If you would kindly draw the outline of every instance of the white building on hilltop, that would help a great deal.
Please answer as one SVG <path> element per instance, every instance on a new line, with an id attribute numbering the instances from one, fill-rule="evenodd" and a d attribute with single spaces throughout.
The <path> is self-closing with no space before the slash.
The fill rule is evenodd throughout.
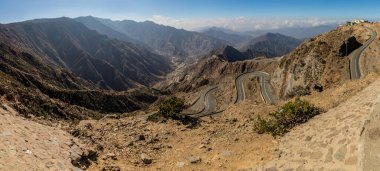
<path id="1" fill-rule="evenodd" d="M 369 23 L 369 21 L 361 19 L 359 20 L 360 19 L 356 19 L 354 20 L 348 21 L 347 20 L 346 25 L 350 26 L 362 23 Z"/>

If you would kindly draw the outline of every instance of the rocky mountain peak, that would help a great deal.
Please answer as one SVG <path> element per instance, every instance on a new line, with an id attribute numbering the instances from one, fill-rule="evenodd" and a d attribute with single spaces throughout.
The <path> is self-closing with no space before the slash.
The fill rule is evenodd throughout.
<path id="1" fill-rule="evenodd" d="M 215 55 L 222 60 L 230 62 L 241 61 L 248 59 L 246 57 L 246 56 L 239 51 L 233 47 L 228 45 L 227 45 L 213 52 L 213 55 Z"/>

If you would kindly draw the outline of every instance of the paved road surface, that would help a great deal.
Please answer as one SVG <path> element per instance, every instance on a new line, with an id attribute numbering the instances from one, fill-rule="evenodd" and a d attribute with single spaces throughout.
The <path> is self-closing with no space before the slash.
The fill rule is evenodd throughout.
<path id="1" fill-rule="evenodd" d="M 248 78 L 255 77 L 259 77 L 260 81 L 261 93 L 266 103 L 274 103 L 274 99 L 270 92 L 269 84 L 268 81 L 270 76 L 267 72 L 257 71 L 255 72 L 244 73 L 235 78 L 235 79 L 237 94 L 236 98 L 235 103 L 245 100 L 245 94 L 244 81 Z M 219 113 L 224 111 L 219 111 L 217 112 L 215 111 L 216 107 L 216 100 L 214 96 L 213 95 L 214 92 L 218 90 L 218 86 L 211 86 L 206 89 L 206 90 L 202 92 L 197 102 L 193 103 L 195 104 L 188 109 L 202 109 L 197 111 L 199 112 L 190 113 L 186 111 L 182 113 L 190 116 L 199 117 L 211 115 Z"/>
<path id="2" fill-rule="evenodd" d="M 367 40 L 361 47 L 357 49 L 353 52 L 352 51 L 352 55 L 350 59 L 350 75 L 351 79 L 358 79 L 361 77 L 360 64 L 360 56 L 361 56 L 363 51 L 372 43 L 375 38 L 376 38 L 377 34 L 375 31 L 368 27 L 364 27 L 369 31 L 371 35 L 370 39 Z"/>
<path id="3" fill-rule="evenodd" d="M 191 116 L 196 117 L 200 117 L 209 115 L 217 113 L 219 113 L 220 112 L 215 112 L 216 106 L 216 100 L 213 94 L 215 92 L 218 90 L 218 87 L 212 87 L 210 90 L 205 93 L 203 98 L 205 107 L 204 108 L 203 110 L 199 112 L 194 114 L 190 114 Z"/>
<path id="4" fill-rule="evenodd" d="M 189 108 L 182 112 L 182 114 L 191 115 L 199 114 L 203 112 L 204 111 L 206 106 L 205 101 L 207 92 L 208 92 L 218 87 L 216 86 L 211 86 L 201 91 L 197 101 L 194 102 Z"/>
<path id="5" fill-rule="evenodd" d="M 238 76 L 235 81 L 236 84 L 237 96 L 235 103 L 246 100 L 245 99 L 245 94 L 244 81 L 249 78 L 255 77 L 259 77 L 260 81 L 261 93 L 265 102 L 268 103 L 274 103 L 274 99 L 270 93 L 269 88 L 269 83 L 268 83 L 270 75 L 268 73 L 260 71 L 256 71 L 254 72 L 244 73 Z"/>

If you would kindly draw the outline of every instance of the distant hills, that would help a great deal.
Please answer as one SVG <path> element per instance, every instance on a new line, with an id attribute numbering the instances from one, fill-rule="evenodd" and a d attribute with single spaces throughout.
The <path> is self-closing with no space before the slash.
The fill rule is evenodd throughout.
<path id="1" fill-rule="evenodd" d="M 227 44 L 225 41 L 196 32 L 187 31 L 182 29 L 178 29 L 168 26 L 160 25 L 150 21 L 138 22 L 130 20 L 115 21 L 88 16 L 86 17 L 80 17 L 75 19 L 91 29 L 95 30 L 110 37 L 125 41 L 129 41 L 135 43 L 137 41 L 141 42 L 152 49 L 157 53 L 168 56 L 187 57 L 196 56 L 206 54 L 215 49 Z M 121 37 L 120 34 L 124 34 Z"/>
<path id="2" fill-rule="evenodd" d="M 261 36 L 253 39 L 248 42 L 244 44 L 241 50 L 244 54 L 250 58 L 253 58 L 262 56 L 267 57 L 276 57 L 284 55 L 290 52 L 298 46 L 302 41 L 298 39 L 297 39 L 277 33 L 268 33 L 266 34 Z"/>
<path id="3" fill-rule="evenodd" d="M 288 36 L 293 37 L 299 39 L 305 39 L 313 37 L 325 32 L 327 32 L 331 30 L 336 28 L 339 25 L 319 25 L 321 26 L 307 27 L 290 27 L 286 28 L 270 29 L 259 30 L 253 31 L 248 31 L 244 33 L 247 34 L 248 34 L 254 37 L 255 37 L 268 33 L 279 33 Z"/>
<path id="4" fill-rule="evenodd" d="M 225 29 L 216 27 L 211 27 L 211 28 L 201 31 L 202 34 L 216 38 L 220 39 L 225 41 L 230 45 L 237 47 L 241 46 L 242 44 L 247 42 L 248 41 L 253 38 L 251 35 L 247 34 L 240 33 Z"/>
<path id="5" fill-rule="evenodd" d="M 319 25 L 321 26 L 307 27 L 293 27 L 273 29 L 262 29 L 258 30 L 248 31 L 241 32 L 228 29 L 219 27 L 212 27 L 205 29 L 199 31 L 200 33 L 214 37 L 226 41 L 231 45 L 238 47 L 243 43 L 245 43 L 251 39 L 257 37 L 264 35 L 268 33 L 278 33 L 286 36 L 293 37 L 297 39 L 301 39 L 301 40 L 313 37 L 320 34 L 331 30 L 337 27 L 337 25 Z"/>
<path id="6" fill-rule="evenodd" d="M 212 54 L 216 55 L 221 59 L 230 62 L 241 61 L 258 57 L 265 57 L 269 58 L 274 57 L 279 57 L 287 54 L 296 48 L 303 41 L 298 39 L 277 33 L 268 33 L 261 36 L 254 38 L 252 38 L 244 43 L 240 42 L 240 46 L 239 50 L 231 46 L 224 46 L 213 51 Z"/>

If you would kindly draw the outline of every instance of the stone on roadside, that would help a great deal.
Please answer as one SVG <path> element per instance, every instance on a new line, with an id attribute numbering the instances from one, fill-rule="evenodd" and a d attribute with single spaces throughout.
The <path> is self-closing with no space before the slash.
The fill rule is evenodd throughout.
<path id="1" fill-rule="evenodd" d="M 199 149 L 206 148 L 206 145 L 202 144 L 198 147 L 201 148 Z"/>
<path id="2" fill-rule="evenodd" d="M 105 157 L 108 158 L 110 158 L 114 160 L 117 160 L 117 158 L 115 154 L 113 153 L 108 153 L 108 155 L 107 153 Z"/>
<path id="3" fill-rule="evenodd" d="M 176 166 L 179 168 L 181 168 L 186 164 L 183 162 L 177 162 Z"/>
<path id="4" fill-rule="evenodd" d="M 135 138 L 135 141 L 141 141 L 145 140 L 145 136 L 141 134 L 139 136 L 138 134 Z"/>
<path id="5" fill-rule="evenodd" d="M 193 163 L 197 163 L 201 162 L 201 158 L 197 156 L 191 156 L 189 157 L 188 158 L 189 162 L 195 164 Z"/>
<path id="6" fill-rule="evenodd" d="M 153 160 L 151 157 L 143 153 L 141 154 L 141 158 L 144 164 L 151 164 Z"/>
<path id="7" fill-rule="evenodd" d="M 78 165 L 79 162 L 82 156 L 83 152 L 77 145 L 73 145 L 70 149 L 70 155 L 71 163 L 74 165 Z"/>
<path id="8" fill-rule="evenodd" d="M 118 166 L 104 166 L 101 171 L 120 171 L 120 167 Z"/>

